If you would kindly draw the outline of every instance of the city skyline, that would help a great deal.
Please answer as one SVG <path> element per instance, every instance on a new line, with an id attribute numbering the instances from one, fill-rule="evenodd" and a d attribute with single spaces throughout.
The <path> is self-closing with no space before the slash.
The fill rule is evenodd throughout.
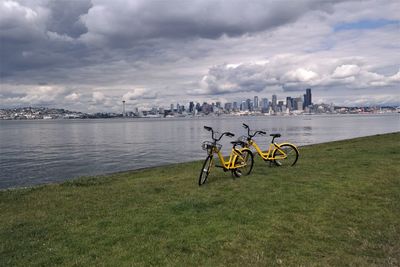
<path id="1" fill-rule="evenodd" d="M 286 100 L 286 95 L 301 96 L 305 88 L 311 88 L 315 94 L 314 103 L 333 103 L 343 106 L 353 106 L 400 105 L 400 56 L 399 49 L 400 5 L 395 1 L 386 1 L 384 5 L 375 0 L 338 2 L 313 0 L 301 1 L 235 1 L 207 0 L 194 2 L 172 1 L 115 1 L 93 0 L 69 1 L 24 1 L 9 0 L 0 2 L 0 59 L 0 75 L 1 79 L 0 108 L 28 106 L 58 106 L 85 112 L 120 111 L 122 101 L 126 101 L 127 107 L 136 106 L 143 109 L 180 102 L 187 103 L 195 99 L 199 102 L 219 102 L 224 103 L 257 95 L 270 97 L 274 94 Z"/>

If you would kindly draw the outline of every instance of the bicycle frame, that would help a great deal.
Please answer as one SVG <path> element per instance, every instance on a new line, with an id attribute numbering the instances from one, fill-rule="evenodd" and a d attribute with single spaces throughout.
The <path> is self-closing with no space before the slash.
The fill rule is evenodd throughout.
<path id="1" fill-rule="evenodd" d="M 252 146 L 254 147 L 257 152 L 263 160 L 270 161 L 284 159 L 287 157 L 286 153 L 282 150 L 280 148 L 281 146 L 287 144 L 292 145 L 295 147 L 296 151 L 297 149 L 293 144 L 289 143 L 282 143 L 278 144 L 274 142 L 271 142 L 267 151 L 263 152 L 258 145 L 254 140 L 249 140 L 248 143 L 249 147 Z M 281 155 L 277 157 L 273 157 L 275 150 L 279 150 L 279 151 Z"/>
<path id="2" fill-rule="evenodd" d="M 240 150 L 233 148 L 232 149 L 229 158 L 226 162 L 224 158 L 224 157 L 221 152 L 222 151 L 217 151 L 213 150 L 212 153 L 213 154 L 217 154 L 217 155 L 222 166 L 217 166 L 216 164 L 216 167 L 221 167 L 225 170 L 230 170 L 240 168 L 246 165 L 244 164 L 237 165 L 235 164 L 237 157 L 241 157 L 241 152 L 245 150 L 249 150 L 248 148 L 244 148 Z M 213 155 L 211 160 L 213 161 Z"/>
<path id="3" fill-rule="evenodd" d="M 290 146 L 295 149 L 295 150 L 298 156 L 299 152 L 296 146 L 292 144 L 287 142 L 278 144 L 274 142 L 275 138 L 280 137 L 280 134 L 272 135 L 270 136 L 273 136 L 272 140 L 267 151 L 263 152 L 256 142 L 252 138 L 258 134 L 264 135 L 267 133 L 264 131 L 256 131 L 252 134 L 251 135 L 249 126 L 243 123 L 243 127 L 248 130 L 247 131 L 247 135 L 246 140 L 247 142 L 246 147 L 249 148 L 253 146 L 262 159 L 266 161 L 271 161 L 282 160 L 287 158 L 287 155 L 283 149 L 280 148 L 283 146 Z M 278 150 L 279 153 L 277 157 L 274 156 Z M 296 160 L 297 162 L 297 157 Z"/>

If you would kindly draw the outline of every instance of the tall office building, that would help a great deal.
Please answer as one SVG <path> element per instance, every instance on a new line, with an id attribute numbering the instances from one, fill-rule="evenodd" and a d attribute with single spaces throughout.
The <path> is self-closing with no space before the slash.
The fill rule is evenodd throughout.
<path id="1" fill-rule="evenodd" d="M 234 111 L 238 111 L 239 109 L 238 104 L 235 100 L 235 102 L 233 102 L 233 107 L 232 107 Z"/>
<path id="2" fill-rule="evenodd" d="M 304 107 L 308 107 L 308 106 L 312 105 L 312 98 L 311 89 L 309 88 L 306 89 L 306 94 L 304 94 Z"/>
<path id="3" fill-rule="evenodd" d="M 293 107 L 292 98 L 288 96 L 286 99 L 286 108 L 289 108 L 289 110 L 293 110 Z"/>
<path id="4" fill-rule="evenodd" d="M 254 96 L 254 103 L 253 101 L 254 105 L 253 103 L 254 107 L 254 110 L 258 110 L 259 108 L 259 101 L 258 96 Z"/>
<path id="5" fill-rule="evenodd" d="M 170 107 L 171 112 L 175 111 L 174 110 L 174 104 L 171 104 Z"/>
<path id="6" fill-rule="evenodd" d="M 200 112 L 202 108 L 200 104 L 201 103 L 196 103 L 195 109 L 199 112 Z"/>
<path id="7" fill-rule="evenodd" d="M 303 110 L 303 100 L 301 96 L 296 98 L 295 99 L 295 105 L 296 103 L 295 108 L 297 110 Z"/>
<path id="8" fill-rule="evenodd" d="M 246 102 L 247 101 L 242 101 L 241 105 L 240 106 L 240 110 L 243 111 L 248 110 L 248 108 Z"/>
<path id="9" fill-rule="evenodd" d="M 277 104 L 277 96 L 276 95 L 272 95 L 272 109 L 275 113 L 276 110 Z"/>
<path id="10" fill-rule="evenodd" d="M 189 104 L 189 112 L 192 113 L 193 113 L 194 109 L 194 103 L 192 100 Z"/>
<path id="11" fill-rule="evenodd" d="M 269 102 L 268 98 L 262 98 L 261 103 L 261 110 L 263 113 L 267 113 L 269 108 Z"/>
<path id="12" fill-rule="evenodd" d="M 232 103 L 228 102 L 226 104 L 225 102 L 224 109 L 229 112 L 232 110 Z"/>
<path id="13" fill-rule="evenodd" d="M 246 99 L 246 110 L 252 111 L 252 103 L 251 99 Z"/>

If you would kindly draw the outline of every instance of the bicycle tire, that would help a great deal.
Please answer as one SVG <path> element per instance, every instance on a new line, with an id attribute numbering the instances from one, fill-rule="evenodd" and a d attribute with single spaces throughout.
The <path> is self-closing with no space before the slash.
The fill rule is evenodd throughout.
<path id="1" fill-rule="evenodd" d="M 278 149 L 275 150 L 273 154 L 274 161 L 275 165 L 284 167 L 287 166 L 294 166 L 296 163 L 298 159 L 299 155 L 298 150 L 293 145 L 289 144 L 284 144 L 280 146 L 280 150 Z M 283 154 L 279 151 L 282 150 L 283 150 L 287 156 L 286 158 L 277 160 L 277 159 L 274 158 L 281 156 Z"/>
<path id="2" fill-rule="evenodd" d="M 250 174 L 253 168 L 254 162 L 254 157 L 253 153 L 249 150 L 245 150 L 241 152 L 242 156 L 245 160 L 246 161 L 246 165 L 243 167 L 235 169 L 233 169 L 233 174 L 237 177 L 244 175 L 246 176 Z M 235 161 L 235 165 L 237 164 L 241 164 L 241 162 L 238 162 L 241 160 L 238 156 Z"/>
<path id="3" fill-rule="evenodd" d="M 203 185 L 206 182 L 210 171 L 212 159 L 212 156 L 208 155 L 203 164 L 202 168 L 200 172 L 198 184 L 199 184 L 199 186 Z"/>

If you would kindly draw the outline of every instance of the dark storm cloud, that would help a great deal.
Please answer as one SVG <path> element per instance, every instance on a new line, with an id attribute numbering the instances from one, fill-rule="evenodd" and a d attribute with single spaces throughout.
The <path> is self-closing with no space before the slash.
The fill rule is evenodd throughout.
<path id="1" fill-rule="evenodd" d="M 0 27 L 1 49 L 0 54 L 2 61 L 0 69 L 2 77 L 18 75 L 22 71 L 31 70 L 30 76 L 50 75 L 53 69 L 61 68 L 65 70 L 82 66 L 90 66 L 125 57 L 133 57 L 133 61 L 154 57 L 162 53 L 165 45 L 182 38 L 205 38 L 216 39 L 223 35 L 236 36 L 257 32 L 292 22 L 311 9 L 330 9 L 330 1 L 248 1 L 179 1 L 91 1 L 3 1 L 0 5 L 2 15 Z M 109 48 L 122 48 L 109 53 Z M 111 53 L 113 58 L 107 58 Z"/>
<path id="2" fill-rule="evenodd" d="M 52 1 L 49 3 L 50 15 L 49 19 L 47 23 L 47 29 L 58 34 L 63 35 L 67 35 L 73 38 L 76 38 L 83 34 L 87 32 L 87 28 L 84 23 L 80 19 L 82 15 L 86 14 L 92 6 L 91 1 L 87 0 L 71 1 L 62 0 L 60 1 Z"/>
<path id="3" fill-rule="evenodd" d="M 0 3 L 0 9 L 2 16 L 0 19 L 0 39 L 1 43 L 0 56 L 1 60 L 0 69 L 1 78 L 10 77 L 14 80 L 13 76 L 18 76 L 14 79 L 22 78 L 22 83 L 24 77 L 29 76 L 35 82 L 42 82 L 53 68 L 66 68 L 79 65 L 85 62 L 83 58 L 87 56 L 87 48 L 74 38 L 87 31 L 79 19 L 81 15 L 85 13 L 90 6 L 88 2 L 82 1 L 51 1 L 46 7 L 45 2 L 30 2 L 22 3 L 11 1 L 4 1 Z"/>
<path id="4" fill-rule="evenodd" d="M 247 1 L 239 0 L 225 1 L 221 0 L 209 1 L 200 0 L 196 1 L 119 1 L 93 0 L 94 5 L 82 19 L 90 31 L 83 36 L 89 42 L 102 42 L 108 45 L 119 47 L 134 43 L 143 40 L 155 38 L 165 38 L 169 39 L 184 38 L 202 38 L 217 39 L 223 35 L 236 36 L 263 31 L 295 21 L 305 13 L 315 9 L 324 10 L 330 10 L 334 1 L 319 1 L 315 0 L 307 1 Z"/>

